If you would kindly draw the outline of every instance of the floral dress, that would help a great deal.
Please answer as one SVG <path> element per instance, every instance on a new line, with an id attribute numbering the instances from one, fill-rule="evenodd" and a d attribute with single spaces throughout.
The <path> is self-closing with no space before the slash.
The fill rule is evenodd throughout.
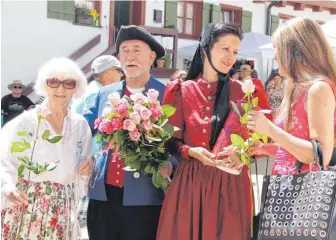
<path id="1" fill-rule="evenodd" d="M 38 141 L 35 148 L 33 161 L 39 162 L 40 164 L 58 161 L 57 167 L 52 171 L 37 175 L 31 174 L 30 181 L 27 181 L 28 177 L 27 171 L 23 172 L 23 185 L 29 198 L 29 204 L 23 207 L 23 219 L 20 234 L 21 239 L 38 240 L 42 239 L 46 240 L 57 239 L 76 239 L 77 231 L 77 225 L 71 217 L 76 215 L 71 211 L 77 206 L 74 201 L 79 199 L 79 195 L 84 192 L 84 182 L 78 177 L 77 170 L 79 164 L 91 155 L 91 133 L 88 124 L 82 116 L 69 111 L 64 120 L 62 135 L 63 139 L 54 145 L 46 141 Z M 1 164 L 2 168 L 1 177 L 2 188 L 1 223 L 2 230 L 1 235 L 3 240 L 15 240 L 21 217 L 21 207 L 13 204 L 6 197 L 6 192 L 16 187 L 18 183 L 17 169 L 19 164 L 18 157 L 27 156 L 28 150 L 23 153 L 11 153 L 9 149 L 12 142 L 18 141 L 22 141 L 22 137 L 17 136 L 17 132 L 22 131 L 29 133 L 32 137 L 26 141 L 32 142 L 34 134 L 37 128 L 37 113 L 35 109 L 24 113 L 5 126 L 0 133 L 1 147 Z M 39 138 L 45 130 L 49 130 L 53 134 L 53 130 L 47 120 L 42 119 L 40 129 L 38 134 Z"/>
<path id="2" fill-rule="evenodd" d="M 274 83 L 268 87 L 267 92 L 272 91 L 270 95 L 269 93 L 269 101 L 270 105 L 273 110 L 277 109 L 281 104 L 283 99 L 284 93 L 284 88 L 282 84 L 280 88 L 276 88 L 274 84 Z"/>

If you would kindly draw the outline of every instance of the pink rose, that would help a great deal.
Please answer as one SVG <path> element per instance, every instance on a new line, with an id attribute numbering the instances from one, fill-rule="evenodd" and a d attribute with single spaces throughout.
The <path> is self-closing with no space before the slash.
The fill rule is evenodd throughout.
<path id="1" fill-rule="evenodd" d="M 242 87 L 242 91 L 246 94 L 248 93 L 251 94 L 255 92 L 255 85 L 254 85 L 252 80 L 250 79 L 246 79 L 248 80 L 244 80 L 241 89 Z"/>
<path id="2" fill-rule="evenodd" d="M 127 117 L 128 115 L 128 104 L 127 106 L 125 102 L 121 102 L 115 109 L 115 112 L 119 113 L 122 117 Z"/>
<path id="3" fill-rule="evenodd" d="M 113 117 L 111 120 L 111 124 L 113 128 L 114 131 L 121 130 L 123 126 L 123 122 L 122 118 L 117 117 Z"/>
<path id="4" fill-rule="evenodd" d="M 103 120 L 99 125 L 98 130 L 102 133 L 106 133 L 109 123 L 107 121 Z"/>
<path id="5" fill-rule="evenodd" d="M 152 113 L 150 110 L 145 107 L 143 107 L 140 111 L 140 115 L 142 119 L 143 121 L 144 119 L 144 121 L 149 119 L 151 117 Z"/>
<path id="6" fill-rule="evenodd" d="M 158 104 L 151 104 L 150 111 L 152 112 L 152 116 L 155 118 L 158 118 L 162 116 L 163 114 L 161 106 Z"/>
<path id="7" fill-rule="evenodd" d="M 114 92 L 114 93 L 109 94 L 108 99 L 113 106 L 115 106 L 119 105 L 121 101 L 120 94 L 118 92 Z"/>
<path id="8" fill-rule="evenodd" d="M 114 132 L 114 128 L 111 121 L 105 121 L 107 122 L 106 129 L 106 134 L 112 134 Z"/>
<path id="9" fill-rule="evenodd" d="M 102 118 L 97 118 L 94 123 L 94 129 L 98 129 L 100 125 L 102 122 Z"/>
<path id="10" fill-rule="evenodd" d="M 130 97 L 132 101 L 136 104 L 144 104 L 146 101 L 146 97 L 141 93 L 135 93 L 137 94 L 132 94 Z"/>
<path id="11" fill-rule="evenodd" d="M 153 89 L 149 89 L 147 94 L 149 102 L 153 102 L 156 101 L 159 95 L 159 92 L 157 90 Z"/>
<path id="12" fill-rule="evenodd" d="M 139 129 L 135 129 L 135 130 L 129 133 L 129 135 L 132 141 L 139 141 L 140 139 L 140 134 L 138 130 Z"/>
<path id="13" fill-rule="evenodd" d="M 105 107 L 103 110 L 102 115 L 104 117 L 106 117 L 106 115 L 113 112 L 113 108 L 108 106 L 109 107 Z"/>
<path id="14" fill-rule="evenodd" d="M 141 119 L 139 113 L 138 112 L 134 112 L 130 114 L 130 118 L 135 124 L 139 124 Z"/>
<path id="15" fill-rule="evenodd" d="M 143 122 L 143 126 L 146 130 L 150 130 L 152 127 L 152 122 L 149 120 L 147 120 Z"/>
<path id="16" fill-rule="evenodd" d="M 136 125 L 135 124 L 132 120 L 128 119 L 127 119 L 123 121 L 123 129 L 127 130 L 131 132 L 135 130 L 136 129 Z"/>
<path id="17" fill-rule="evenodd" d="M 143 105 L 139 104 L 135 104 L 133 107 L 133 109 L 134 111 L 139 113 L 140 115 L 140 112 L 143 107 Z"/>
<path id="18" fill-rule="evenodd" d="M 45 118 L 50 114 L 51 114 L 50 112 L 45 106 L 37 105 L 36 108 L 37 114 L 43 117 L 44 118 Z"/>

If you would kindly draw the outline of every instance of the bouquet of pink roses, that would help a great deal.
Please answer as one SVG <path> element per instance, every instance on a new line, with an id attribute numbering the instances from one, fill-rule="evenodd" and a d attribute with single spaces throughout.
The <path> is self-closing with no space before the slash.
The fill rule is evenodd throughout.
<path id="1" fill-rule="evenodd" d="M 96 140 L 109 148 L 107 149 L 114 149 L 114 151 L 124 155 L 125 159 L 126 170 L 137 170 L 142 169 L 146 175 L 152 175 L 152 179 L 153 185 L 157 188 L 167 189 L 169 183 L 168 179 L 163 179 L 160 169 L 168 166 L 168 160 L 169 154 L 165 149 L 165 144 L 171 137 L 175 130 L 173 126 L 167 124 L 168 118 L 174 114 L 176 109 L 169 105 L 161 106 L 158 100 L 159 92 L 153 89 L 149 89 L 147 94 L 138 93 L 134 94 L 129 97 L 125 96 L 122 99 L 118 93 L 109 94 L 107 106 L 104 108 L 102 116 L 95 121 L 95 127 L 99 132 Z"/>

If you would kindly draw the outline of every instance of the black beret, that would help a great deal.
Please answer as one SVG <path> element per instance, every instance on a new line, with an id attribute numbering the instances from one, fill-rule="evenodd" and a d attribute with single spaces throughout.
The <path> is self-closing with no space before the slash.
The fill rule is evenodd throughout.
<path id="1" fill-rule="evenodd" d="M 165 54 L 165 50 L 161 44 L 157 42 L 155 38 L 146 30 L 140 27 L 133 25 L 129 25 L 127 26 L 121 26 L 121 28 L 118 34 L 116 41 L 116 49 L 117 55 L 119 52 L 119 48 L 122 42 L 129 40 L 139 40 L 144 42 L 149 45 L 149 46 L 152 50 L 152 51 L 156 52 L 157 58 L 157 59 L 163 57 Z"/>

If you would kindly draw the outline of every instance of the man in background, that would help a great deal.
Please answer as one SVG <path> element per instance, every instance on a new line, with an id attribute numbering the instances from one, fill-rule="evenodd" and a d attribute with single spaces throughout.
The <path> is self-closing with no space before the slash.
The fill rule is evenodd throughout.
<path id="1" fill-rule="evenodd" d="M 270 109 L 270 107 L 268 99 L 266 92 L 264 88 L 261 80 L 257 78 L 252 78 L 251 74 L 252 74 L 253 71 L 250 65 L 246 64 L 242 64 L 240 68 L 239 73 L 241 81 L 245 81 L 251 79 L 255 86 L 255 92 L 260 92 L 259 97 L 259 106 L 263 109 Z"/>
<path id="2" fill-rule="evenodd" d="M 94 102 L 101 88 L 120 81 L 123 77 L 123 73 L 121 67 L 121 65 L 118 59 L 111 55 L 103 55 L 96 58 L 92 63 L 91 67 L 93 74 L 94 80 L 89 83 L 86 89 L 84 97 L 79 101 L 73 103 L 71 107 L 74 111 L 80 114 L 83 114 L 85 110 L 89 108 Z M 89 198 L 84 196 L 79 203 L 79 207 L 78 218 L 80 225 L 81 229 L 86 229 L 87 213 Z M 96 136 L 94 136 L 92 143 L 92 152 L 94 156 L 99 150 L 99 145 L 97 142 Z"/>
<path id="3" fill-rule="evenodd" d="M 92 63 L 91 67 L 93 74 L 94 80 L 90 82 L 86 89 L 86 92 L 83 98 L 79 101 L 72 104 L 71 108 L 78 113 L 82 114 L 85 107 L 90 106 L 92 102 L 95 98 L 102 87 L 107 86 L 113 83 L 119 82 L 124 76 L 121 67 L 120 63 L 117 58 L 111 55 L 103 55 L 96 58 Z"/>
<path id="4" fill-rule="evenodd" d="M 12 93 L 5 96 L 1 99 L 1 114 L 3 117 L 3 125 L 10 121 L 14 118 L 19 115 L 24 111 L 29 109 L 32 105 L 34 105 L 32 101 L 27 97 L 23 95 L 22 94 L 23 91 L 25 87 L 22 83 L 21 80 L 15 80 L 10 84 L 8 85 L 8 89 L 12 91 Z"/>

